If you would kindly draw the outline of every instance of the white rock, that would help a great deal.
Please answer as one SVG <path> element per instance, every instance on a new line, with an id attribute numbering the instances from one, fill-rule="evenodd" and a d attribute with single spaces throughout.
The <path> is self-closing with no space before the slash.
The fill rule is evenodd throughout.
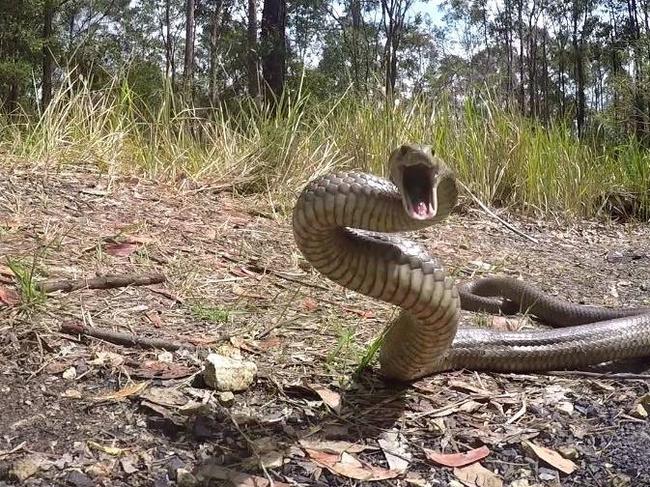
<path id="1" fill-rule="evenodd" d="M 255 363 L 250 361 L 236 359 L 213 353 L 207 356 L 204 366 L 203 377 L 207 385 L 220 392 L 231 391 L 242 391 L 247 389 L 252 383 L 257 372 L 257 367 Z"/>

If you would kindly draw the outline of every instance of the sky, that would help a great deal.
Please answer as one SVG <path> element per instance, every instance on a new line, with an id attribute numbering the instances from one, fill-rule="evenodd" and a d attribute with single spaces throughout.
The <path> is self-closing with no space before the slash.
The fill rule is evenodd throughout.
<path id="1" fill-rule="evenodd" d="M 443 0 L 422 0 L 415 2 L 411 10 L 412 13 L 416 13 L 420 12 L 424 14 L 428 14 L 431 18 L 434 23 L 438 25 L 442 25 L 442 17 L 443 13 L 439 9 L 439 5 L 443 4 Z"/>

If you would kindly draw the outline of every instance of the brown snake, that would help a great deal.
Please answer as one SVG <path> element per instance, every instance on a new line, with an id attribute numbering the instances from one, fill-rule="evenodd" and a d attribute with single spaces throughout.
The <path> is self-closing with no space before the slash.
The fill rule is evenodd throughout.
<path id="1" fill-rule="evenodd" d="M 650 356 L 650 308 L 611 309 L 572 304 L 552 297 L 519 280 L 507 278 L 490 278 L 479 280 L 459 290 L 437 261 L 415 243 L 390 234 L 424 228 L 447 217 L 457 203 L 457 189 L 454 174 L 426 145 L 403 145 L 392 152 L 390 158 L 390 181 L 369 174 L 354 172 L 331 173 L 314 179 L 303 189 L 294 208 L 293 229 L 296 242 L 303 255 L 318 271 L 344 287 L 401 307 L 402 311 L 386 331 L 379 358 L 382 374 L 388 378 L 407 381 L 441 371 L 463 368 L 479 370 L 525 372 L 583 367 L 609 361 Z M 528 312 L 550 325 L 563 328 L 526 332 L 510 332 L 458 327 L 460 309 L 507 313 Z"/>

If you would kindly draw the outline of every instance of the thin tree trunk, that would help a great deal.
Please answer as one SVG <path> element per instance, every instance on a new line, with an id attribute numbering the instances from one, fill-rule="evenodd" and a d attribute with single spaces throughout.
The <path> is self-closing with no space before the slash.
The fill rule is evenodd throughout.
<path id="1" fill-rule="evenodd" d="M 522 114 L 526 114 L 525 103 L 525 86 L 524 63 L 524 44 L 523 21 L 523 0 L 519 0 L 518 19 L 519 50 L 519 68 L 520 80 L 519 99 L 520 109 Z"/>
<path id="2" fill-rule="evenodd" d="M 250 96 L 254 98 L 258 97 L 259 91 L 258 56 L 257 51 L 257 4 L 256 0 L 248 0 L 248 12 L 247 35 L 247 43 L 248 53 L 247 57 L 248 67 L 248 91 Z"/>
<path id="3" fill-rule="evenodd" d="M 529 99 L 529 110 L 531 118 L 536 118 L 537 114 L 536 97 L 537 86 L 536 85 L 537 70 L 536 63 L 536 36 L 533 32 L 529 32 L 528 45 L 528 83 Z"/>
<path id="4" fill-rule="evenodd" d="M 218 99 L 218 92 L 217 88 L 218 82 L 218 72 L 217 68 L 218 58 L 218 45 L 220 36 L 221 14 L 223 1 L 219 0 L 215 3 L 210 24 L 210 50 L 209 79 L 209 95 L 213 106 L 216 106 Z"/>
<path id="5" fill-rule="evenodd" d="M 172 88 L 176 85 L 176 63 L 174 60 L 174 46 L 172 38 L 171 4 L 171 0 L 165 0 L 165 27 L 164 32 L 166 28 L 165 41 L 165 75 L 171 79 Z"/>
<path id="6" fill-rule="evenodd" d="M 352 66 L 353 82 L 357 92 L 361 92 L 360 79 L 360 44 L 361 22 L 361 0 L 351 0 L 350 8 L 352 20 L 352 57 L 351 62 Z"/>
<path id="7" fill-rule="evenodd" d="M 54 14 L 54 9 L 53 0 L 44 0 L 43 7 L 43 30 L 42 63 L 41 107 L 44 112 L 48 106 L 52 97 L 52 73 L 54 61 L 52 50 L 52 26 Z"/>
<path id="8" fill-rule="evenodd" d="M 544 123 L 548 124 L 550 119 L 549 106 L 548 83 L 549 72 L 548 71 L 547 44 L 547 39 L 548 33 L 545 27 L 543 34 L 542 41 L 542 59 L 543 63 L 542 70 L 542 89 L 543 117 Z"/>
<path id="9" fill-rule="evenodd" d="M 185 42 L 184 63 L 183 78 L 185 94 L 190 100 L 192 95 L 192 88 L 194 61 L 194 47 L 195 25 L 195 0 L 186 0 L 186 31 Z"/>
<path id="10" fill-rule="evenodd" d="M 166 62 L 165 71 L 166 77 L 171 80 L 172 90 L 175 86 L 176 69 L 174 55 L 174 47 L 171 32 L 171 0 L 165 0 L 165 5 L 164 26 L 161 20 L 161 30 L 163 37 L 165 49 L 165 64 Z"/>
<path id="11" fill-rule="evenodd" d="M 576 95 L 576 122 L 578 137 L 582 137 L 584 128 L 585 118 L 585 114 L 584 69 L 582 35 L 578 39 L 578 19 L 580 14 L 578 6 L 578 0 L 574 0 L 572 20 L 573 20 L 573 30 L 572 41 L 574 53 L 575 63 Z"/>
<path id="12" fill-rule="evenodd" d="M 262 61 L 262 69 L 264 81 L 266 86 L 265 93 L 265 98 L 272 103 L 280 98 L 284 88 L 286 57 L 286 0 L 265 0 L 262 14 L 260 42 L 263 50 Z"/>
<path id="13" fill-rule="evenodd" d="M 511 100 L 514 86 L 513 77 L 513 34 L 512 11 L 512 0 L 505 0 L 506 18 L 506 38 L 507 60 L 507 89 L 508 97 L 507 95 L 508 105 Z"/>

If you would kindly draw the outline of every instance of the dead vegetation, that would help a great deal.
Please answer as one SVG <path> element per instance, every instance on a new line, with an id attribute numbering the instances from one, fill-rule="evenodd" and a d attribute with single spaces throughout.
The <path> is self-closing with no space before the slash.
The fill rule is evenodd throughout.
<path id="1" fill-rule="evenodd" d="M 430 377 L 406 387 L 381 381 L 373 367 L 373 344 L 394 308 L 342 289 L 311 271 L 297 252 L 286 215 L 258 199 L 235 197 L 219 188 L 177 189 L 157 182 L 87 173 L 38 174 L 16 171 L 5 174 L 0 184 L 0 406 L 0 485 L 316 485 L 455 485 L 459 486 L 650 485 L 648 410 L 649 377 L 641 364 L 626 374 L 492 374 L 461 371 Z M 538 243 L 521 237 L 471 207 L 436 227 L 414 235 L 462 281 L 484 274 L 521 275 L 546 290 L 576 302 L 614 306 L 650 305 L 650 230 L 645 226 L 587 222 L 576 225 L 501 215 Z M 214 350 L 255 362 L 258 376 L 246 392 L 211 391 L 203 382 L 201 372 L 204 358 Z M 165 281 L 138 286 L 76 286 L 45 292 L 43 282 L 89 280 L 124 275 L 162 274 Z M 518 329 L 533 327 L 527 319 L 463 315 L 467 324 Z"/>

